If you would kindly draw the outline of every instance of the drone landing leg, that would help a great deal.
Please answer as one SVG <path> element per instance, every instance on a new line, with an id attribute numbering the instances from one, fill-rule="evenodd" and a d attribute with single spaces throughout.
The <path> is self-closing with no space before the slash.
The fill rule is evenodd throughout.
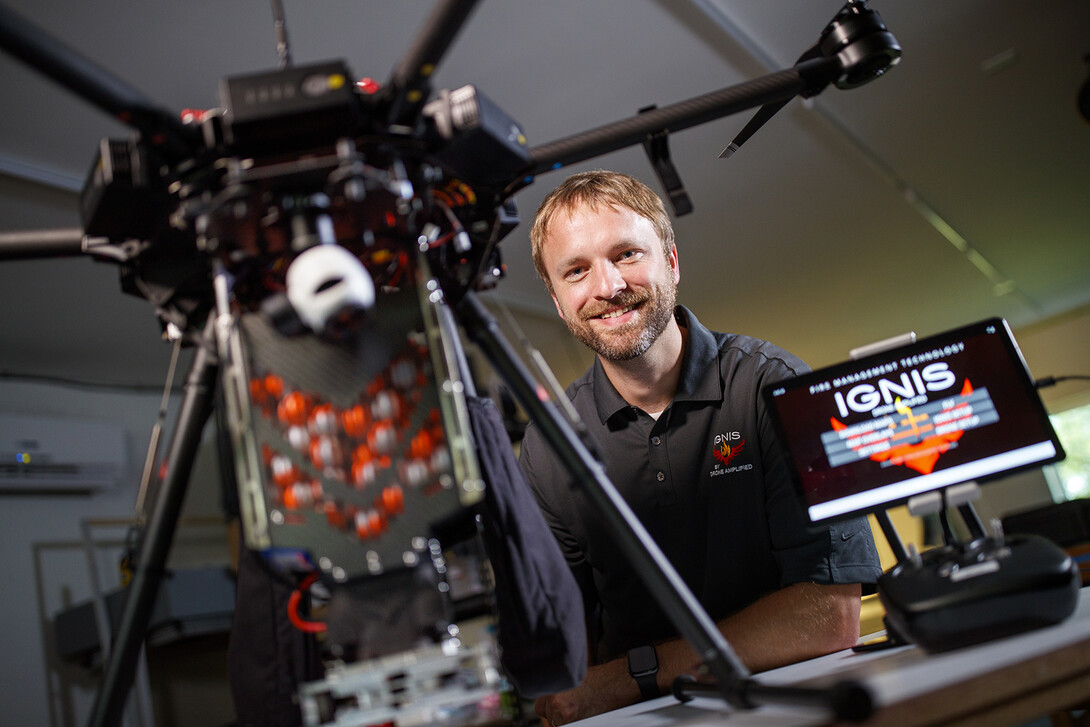
<path id="1" fill-rule="evenodd" d="M 166 469 L 145 532 L 132 582 L 128 588 L 111 654 L 92 712 L 89 727 L 105 727 L 119 724 L 152 611 L 165 570 L 165 565 L 186 492 L 186 488 L 205 425 L 211 414 L 219 365 L 211 320 L 202 335 L 201 345 L 197 348 L 185 385 L 185 394 L 167 452 Z"/>

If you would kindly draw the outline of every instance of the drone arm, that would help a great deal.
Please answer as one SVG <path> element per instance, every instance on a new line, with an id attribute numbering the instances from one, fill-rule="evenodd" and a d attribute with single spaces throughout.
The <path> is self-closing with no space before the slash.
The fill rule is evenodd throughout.
<path id="1" fill-rule="evenodd" d="M 59 228 L 53 229 L 7 232 L 0 233 L 0 260 L 16 260 L 76 256 L 84 253 L 84 231 L 80 228 Z"/>
<path id="2" fill-rule="evenodd" d="M 5 6 L 0 5 L 0 47 L 16 58 L 42 73 L 69 91 L 83 98 L 127 125 L 139 130 L 152 145 L 159 147 L 169 159 L 176 160 L 189 155 L 192 146 L 188 141 L 193 135 L 174 115 L 157 107 L 137 90 L 73 50 Z"/>
<path id="3" fill-rule="evenodd" d="M 441 59 L 479 0 L 442 0 L 434 9 L 408 51 L 395 68 L 387 85 L 391 105 L 388 119 L 390 123 L 411 127 L 415 125 L 422 107 L 429 97 L 430 79 Z"/>
<path id="4" fill-rule="evenodd" d="M 646 111 L 635 116 L 531 148 L 531 161 L 523 176 L 509 187 L 508 191 L 513 192 L 532 181 L 533 176 L 645 141 L 649 135 L 665 131 L 674 132 L 755 107 L 791 98 L 812 87 L 815 78 L 831 77 L 840 68 L 835 59 L 815 59 L 791 68 L 667 106 Z"/>

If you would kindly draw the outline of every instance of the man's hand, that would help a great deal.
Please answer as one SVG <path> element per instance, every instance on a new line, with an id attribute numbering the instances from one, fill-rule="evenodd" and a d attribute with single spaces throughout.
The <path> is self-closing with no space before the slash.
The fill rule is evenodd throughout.
<path id="1" fill-rule="evenodd" d="M 636 681 L 628 674 L 627 660 L 622 658 L 599 665 L 590 666 L 583 681 L 579 686 L 564 692 L 537 698 L 534 707 L 536 714 L 555 727 L 635 703 L 641 697 Z"/>

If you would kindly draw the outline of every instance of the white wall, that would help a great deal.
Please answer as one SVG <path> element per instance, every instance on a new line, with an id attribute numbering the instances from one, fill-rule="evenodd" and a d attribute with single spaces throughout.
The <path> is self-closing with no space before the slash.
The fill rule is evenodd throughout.
<path id="1" fill-rule="evenodd" d="M 9 380 L 0 380 L 0 413 L 111 421 L 121 425 L 126 433 L 128 468 L 122 483 L 112 490 L 87 494 L 0 494 L 0 581 L 5 595 L 0 604 L 5 648 L 0 651 L 0 672 L 6 681 L 0 697 L 3 724 L 65 726 L 86 724 L 93 702 L 99 674 L 60 661 L 56 655 L 51 618 L 59 611 L 90 598 L 92 591 L 80 529 L 82 520 L 125 522 L 132 515 L 146 446 L 159 408 L 159 394 L 118 390 L 101 390 Z M 200 518 L 202 524 L 182 526 L 177 535 L 169 566 L 228 565 L 225 529 L 215 522 L 220 509 L 219 489 L 206 443 L 187 495 L 183 521 Z M 97 567 L 105 588 L 119 586 L 119 558 L 126 529 L 123 525 L 100 525 L 93 529 L 98 548 Z"/>

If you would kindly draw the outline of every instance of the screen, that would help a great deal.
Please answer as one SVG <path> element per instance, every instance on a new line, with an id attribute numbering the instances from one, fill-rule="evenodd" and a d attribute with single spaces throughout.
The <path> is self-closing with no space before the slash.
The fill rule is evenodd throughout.
<path id="1" fill-rule="evenodd" d="M 1005 321 L 997 317 L 857 360 L 816 371 L 766 387 L 763 392 L 779 434 L 788 464 L 813 522 L 884 509 L 922 493 L 1061 459 L 1064 454 L 1027 368 Z"/>

